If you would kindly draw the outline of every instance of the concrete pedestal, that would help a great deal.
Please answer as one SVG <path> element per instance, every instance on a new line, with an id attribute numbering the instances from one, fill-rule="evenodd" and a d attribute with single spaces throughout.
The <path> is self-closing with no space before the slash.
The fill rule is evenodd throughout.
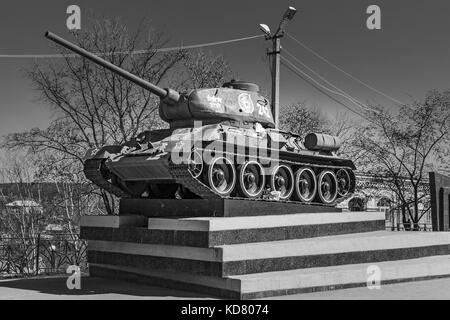
<path id="1" fill-rule="evenodd" d="M 385 283 L 450 276 L 450 232 L 385 232 L 385 213 L 355 212 L 322 212 L 318 213 L 299 213 L 257 216 L 172 218 L 150 218 L 146 215 L 96 216 L 83 216 L 81 232 L 83 238 L 88 240 L 88 259 L 91 276 L 112 277 L 126 279 L 162 286 L 205 293 L 226 298 L 245 299 L 366 285 L 368 278 L 368 266 L 376 265 L 381 271 L 381 283 Z"/>
<path id="2" fill-rule="evenodd" d="M 217 200 L 197 199 L 182 199 L 178 200 L 168 199 L 120 199 L 120 215 L 143 215 L 147 217 L 225 217 L 248 216 L 281 215 L 292 213 L 297 213 L 342 212 L 342 209 L 329 206 L 310 204 L 306 204 L 298 202 L 288 202 L 269 200 L 231 199 L 224 199 Z"/>

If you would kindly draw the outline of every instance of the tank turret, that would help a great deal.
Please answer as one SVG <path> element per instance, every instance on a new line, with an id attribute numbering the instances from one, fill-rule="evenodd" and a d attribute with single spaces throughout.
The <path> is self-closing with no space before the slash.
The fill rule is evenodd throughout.
<path id="1" fill-rule="evenodd" d="M 174 127 L 192 126 L 195 121 L 201 121 L 206 124 L 218 123 L 227 120 L 235 121 L 239 123 L 259 123 L 264 127 L 274 127 L 274 122 L 270 107 L 269 101 L 264 97 L 259 94 L 259 87 L 255 84 L 238 81 L 232 81 L 224 84 L 224 86 L 219 88 L 205 88 L 193 90 L 184 93 L 180 93 L 170 88 L 162 88 L 147 81 L 125 70 L 50 32 L 46 32 L 45 36 L 49 39 L 66 48 L 99 65 L 119 75 L 158 96 L 161 100 L 159 111 L 160 117 Z"/>

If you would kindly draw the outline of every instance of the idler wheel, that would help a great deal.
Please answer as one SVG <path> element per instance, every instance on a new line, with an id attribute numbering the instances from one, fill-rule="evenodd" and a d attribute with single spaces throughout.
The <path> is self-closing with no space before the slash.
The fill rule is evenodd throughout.
<path id="1" fill-rule="evenodd" d="M 233 190 L 236 183 L 236 172 L 232 163 L 229 159 L 219 156 L 212 159 L 210 163 L 206 172 L 206 181 L 208 185 L 213 191 L 222 196 L 228 196 Z"/>
<path id="2" fill-rule="evenodd" d="M 294 188 L 294 177 L 292 169 L 286 165 L 280 165 L 276 166 L 272 172 L 271 179 L 271 187 L 273 191 L 280 191 L 280 200 L 287 200 L 292 195 Z"/>
<path id="3" fill-rule="evenodd" d="M 316 195 L 317 189 L 317 183 L 316 176 L 314 172 L 311 168 L 306 167 L 302 167 L 296 171 L 295 176 L 295 195 L 296 199 L 302 202 L 311 202 Z"/>
<path id="4" fill-rule="evenodd" d="M 320 201 L 325 204 L 330 204 L 334 202 L 337 196 L 337 181 L 336 176 L 333 171 L 325 170 L 320 173 L 318 180 L 318 193 Z"/>
<path id="5" fill-rule="evenodd" d="M 347 170 L 343 169 L 339 169 L 336 174 L 337 179 L 338 191 L 339 196 L 345 196 L 349 193 L 351 185 L 351 180 L 350 175 Z"/>
<path id="6" fill-rule="evenodd" d="M 189 170 L 194 178 L 198 178 L 201 174 L 203 171 L 203 161 L 201 153 L 197 150 L 193 150 L 191 153 L 189 163 Z"/>
<path id="7" fill-rule="evenodd" d="M 264 191 L 265 181 L 264 168 L 256 161 L 248 161 L 238 167 L 239 177 L 238 183 L 238 187 L 239 193 L 243 196 L 247 198 L 259 198 Z"/>

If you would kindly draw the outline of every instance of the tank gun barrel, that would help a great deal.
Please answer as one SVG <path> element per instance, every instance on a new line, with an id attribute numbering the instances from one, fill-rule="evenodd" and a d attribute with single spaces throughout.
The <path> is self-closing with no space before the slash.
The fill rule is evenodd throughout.
<path id="1" fill-rule="evenodd" d="M 126 79 L 151 92 L 159 97 L 166 102 L 177 102 L 180 97 L 179 93 L 171 89 L 165 89 L 151 83 L 119 67 L 80 47 L 62 38 L 57 35 L 48 31 L 45 33 L 45 37 L 62 46 L 97 64 L 121 76 Z"/>

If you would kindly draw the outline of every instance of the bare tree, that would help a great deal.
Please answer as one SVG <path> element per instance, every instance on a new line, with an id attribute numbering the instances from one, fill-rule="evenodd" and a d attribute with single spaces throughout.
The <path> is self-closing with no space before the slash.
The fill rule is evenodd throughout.
<path id="1" fill-rule="evenodd" d="M 78 148 L 97 147 L 109 143 L 120 144 L 135 136 L 142 130 L 155 125 L 155 111 L 158 106 L 158 100 L 152 94 L 117 75 L 93 64 L 83 58 L 66 56 L 62 63 L 35 64 L 28 74 L 45 101 L 54 109 L 57 119 L 47 131 L 33 130 L 28 133 L 41 139 L 35 139 L 33 146 L 45 146 L 60 151 L 68 145 Z M 120 22 L 105 20 L 95 23 L 92 30 L 84 29 L 73 33 L 76 44 L 94 53 L 101 53 L 104 59 L 138 76 L 158 85 L 165 79 L 176 64 L 185 57 L 183 50 L 161 54 L 155 51 L 167 42 L 160 33 L 150 32 L 145 36 L 143 26 L 131 35 Z M 73 140 L 56 141 L 54 131 L 60 133 L 61 126 L 65 128 L 65 136 L 60 138 Z M 143 49 L 140 54 L 132 54 L 138 47 Z M 62 53 L 67 53 L 65 49 L 60 49 Z"/>
<path id="2" fill-rule="evenodd" d="M 230 80 L 234 75 L 228 63 L 221 54 L 216 56 L 211 53 L 206 53 L 201 50 L 198 51 L 190 52 L 184 61 L 184 65 L 186 76 L 186 80 L 183 85 L 187 88 L 195 89 L 200 88 L 212 88 L 219 87 L 225 82 Z"/>
<path id="3" fill-rule="evenodd" d="M 323 115 L 317 107 L 308 107 L 305 103 L 299 102 L 294 104 L 286 106 L 281 109 L 280 122 L 280 129 L 292 132 L 304 137 L 310 132 L 324 133 L 336 136 L 340 138 L 342 145 L 338 152 L 340 156 L 348 158 L 358 163 L 360 158 L 364 157 L 365 151 L 353 142 L 358 133 L 356 122 L 349 117 L 347 113 L 338 112 L 333 116 L 328 118 Z"/>
<path id="4" fill-rule="evenodd" d="M 24 244 L 30 238 L 35 239 L 42 228 L 44 221 L 43 213 L 41 203 L 41 193 L 39 187 L 32 184 L 34 172 L 32 164 L 32 160 L 24 155 L 16 155 L 14 156 L 6 156 L 3 160 L 3 167 L 0 173 L 4 182 L 8 182 L 13 190 L 13 195 L 0 188 L 1 205 L 0 220 L 0 235 L 2 234 L 21 239 Z"/>
<path id="5" fill-rule="evenodd" d="M 341 142 L 341 146 L 338 151 L 338 155 L 352 160 L 357 167 L 365 165 L 361 162 L 365 157 L 367 151 L 361 148 L 355 141 L 360 134 L 360 130 L 358 128 L 358 124 L 356 120 L 349 117 L 348 113 L 337 112 L 332 118 L 327 120 L 326 127 L 324 131 L 332 135 L 339 137 Z"/>
<path id="6" fill-rule="evenodd" d="M 28 75 L 43 98 L 53 110 L 55 116 L 47 129 L 34 128 L 28 131 L 8 135 L 2 145 L 8 150 L 28 149 L 33 153 L 47 153 L 49 160 L 40 167 L 42 179 L 52 179 L 60 183 L 72 175 L 84 179 L 82 174 L 83 158 L 87 149 L 110 144 L 121 144 L 133 138 L 142 131 L 160 127 L 165 124 L 158 116 L 159 98 L 119 76 L 80 57 L 74 57 L 72 53 L 57 47 L 64 56 L 62 60 L 37 63 L 28 71 Z M 101 56 L 112 63 L 144 79 L 161 86 L 168 83 L 178 88 L 189 79 L 192 85 L 197 86 L 218 83 L 228 74 L 229 68 L 223 58 L 217 58 L 201 53 L 197 55 L 189 55 L 183 50 L 161 53 L 156 50 L 166 45 L 167 41 L 163 34 L 150 29 L 148 24 L 144 24 L 135 32 L 129 32 L 120 21 L 100 20 L 93 24 L 92 29 L 84 29 L 73 33 L 76 45 Z M 117 206 L 114 196 L 103 190 L 98 190 L 104 201 L 110 215 Z M 60 175 L 57 179 L 54 172 Z M 132 53 L 138 49 L 140 53 Z"/>
<path id="7" fill-rule="evenodd" d="M 76 171 L 79 167 L 76 162 L 70 162 L 66 160 L 59 161 L 58 157 L 61 153 L 49 152 L 45 152 L 39 155 L 39 161 L 35 162 L 36 172 L 34 177 L 35 181 L 42 181 L 52 188 L 52 194 L 45 197 L 45 213 L 47 217 L 51 217 L 55 223 L 63 227 L 64 233 L 70 236 L 74 241 L 78 240 L 79 222 L 81 216 L 96 213 L 101 213 L 104 209 L 97 189 L 85 179 L 83 172 Z"/>
<path id="8" fill-rule="evenodd" d="M 54 111 L 56 117 L 46 130 L 34 129 L 27 132 L 8 135 L 4 144 L 8 149 L 30 147 L 35 151 L 53 150 L 59 153 L 58 161 L 77 162 L 80 169 L 82 167 L 83 157 L 88 148 L 99 147 L 106 144 L 120 144 L 129 140 L 141 131 L 160 125 L 155 113 L 159 100 L 152 94 L 117 75 L 95 65 L 83 58 L 66 55 L 62 62 L 51 61 L 43 64 L 35 64 L 28 74 L 43 98 Z M 138 76 L 158 85 L 164 80 L 185 55 L 184 51 L 178 51 L 161 54 L 156 50 L 167 43 L 162 34 L 153 31 L 145 32 L 147 26 L 143 25 L 134 33 L 130 33 L 119 21 L 102 20 L 93 24 L 93 29 L 83 29 L 73 33 L 77 45 L 89 51 L 102 54 L 103 58 L 120 67 L 130 71 Z M 113 196 L 104 194 L 106 200 L 113 201 Z M 138 48 L 143 49 L 141 54 L 132 54 Z M 65 49 L 58 48 L 64 54 L 68 53 Z"/>
<path id="9" fill-rule="evenodd" d="M 426 178 L 426 173 L 439 165 L 446 147 L 444 143 L 449 134 L 450 122 L 450 91 L 441 92 L 430 91 L 423 102 L 415 102 L 410 105 L 402 106 L 397 115 L 378 107 L 374 107 L 375 111 L 368 114 L 370 124 L 359 129 L 360 133 L 354 141 L 361 149 L 366 151 L 365 156 L 365 171 L 390 180 L 388 184 L 399 198 L 405 215 L 409 216 L 416 228 L 418 223 L 425 212 L 419 213 L 419 204 L 426 196 L 422 188 Z"/>
<path id="10" fill-rule="evenodd" d="M 55 162 L 53 154 L 45 153 L 34 154 L 30 153 L 24 154 L 12 154 L 2 161 L 4 167 L 0 172 L 4 184 L 0 191 L 2 210 L 0 217 L 0 233 L 23 239 L 34 239 L 50 224 L 56 224 L 62 227 L 64 234 L 71 236 L 72 240 L 78 240 L 78 229 L 80 216 L 95 212 L 101 202 L 94 192 L 95 190 L 86 180 L 83 176 L 74 172 L 68 167 L 66 162 Z"/>
<path id="11" fill-rule="evenodd" d="M 297 102 L 297 103 L 285 106 L 281 108 L 280 117 L 280 129 L 291 132 L 299 135 L 305 137 L 308 133 L 315 132 L 323 132 L 327 131 L 327 120 L 320 112 L 317 108 L 311 108 L 307 106 L 304 102 Z"/>

